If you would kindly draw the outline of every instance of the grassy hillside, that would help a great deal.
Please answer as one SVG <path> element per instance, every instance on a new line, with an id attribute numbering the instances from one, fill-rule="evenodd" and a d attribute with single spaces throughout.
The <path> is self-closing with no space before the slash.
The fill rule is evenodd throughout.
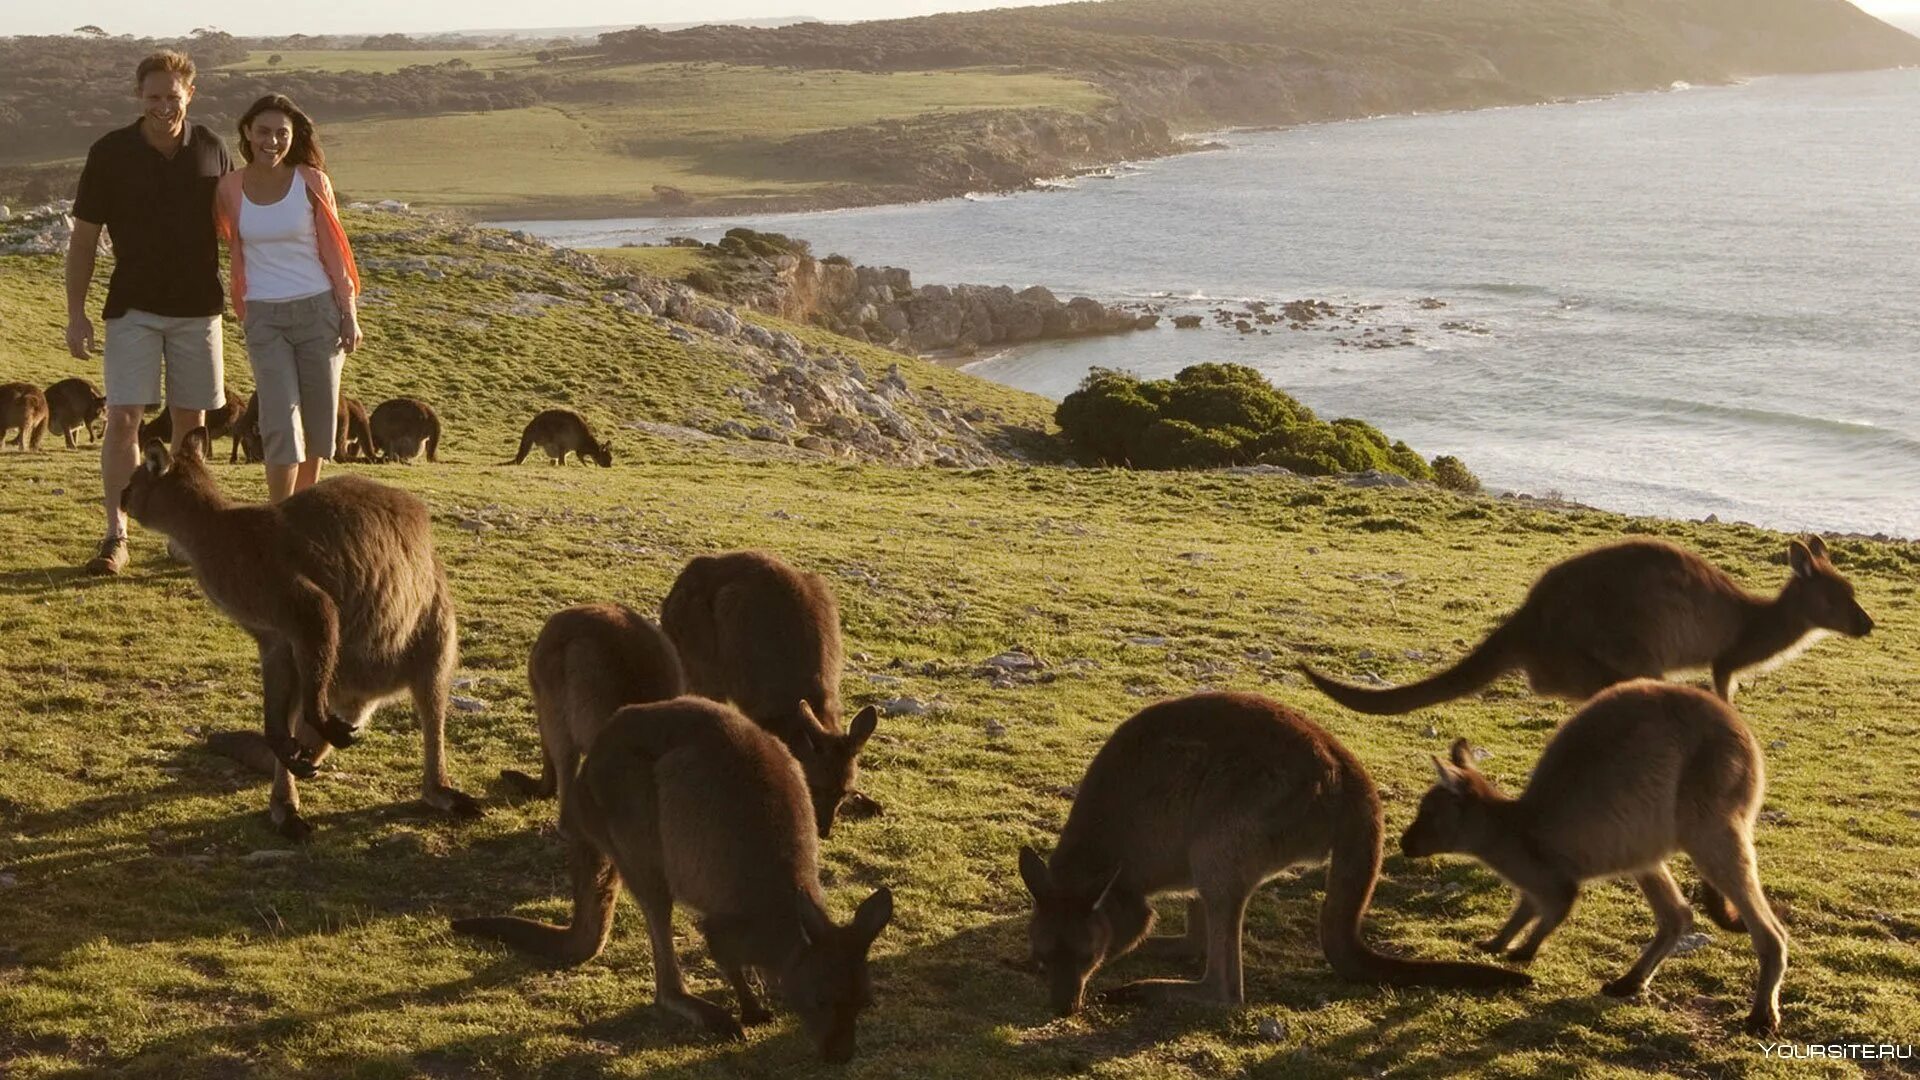
<path id="1" fill-rule="evenodd" d="M 461 613 L 460 693 L 479 705 L 450 717 L 453 776 L 490 806 L 483 822 L 456 827 L 417 808 L 418 745 L 399 709 L 303 788 L 316 842 L 292 852 L 265 826 L 266 785 L 199 748 L 205 732 L 258 725 L 254 649 L 144 533 L 127 577 L 96 580 L 75 573 L 97 531 L 92 453 L 0 451 L 0 967 L 0 1072 L 10 1077 L 1001 1077 L 1861 1075 L 1859 1066 L 1785 1067 L 1736 1032 L 1755 967 L 1745 940 L 1709 930 L 1706 947 L 1670 961 L 1644 1004 L 1599 997 L 1653 929 L 1639 895 L 1626 885 L 1596 886 L 1537 962 L 1532 991 L 1494 999 L 1340 984 L 1312 945 L 1320 875 L 1286 876 L 1251 905 L 1245 1010 L 1101 1008 L 1073 1021 L 1050 1021 L 1040 986 L 1001 967 L 1024 950 L 1025 895 L 1014 867 L 1020 843 L 1051 843 L 1083 767 L 1113 725 L 1152 699 L 1211 686 L 1259 690 L 1303 709 L 1356 749 L 1386 793 L 1389 829 L 1404 828 L 1431 773 L 1425 758 L 1463 734 L 1492 751 L 1488 774 L 1516 787 L 1565 706 L 1531 697 L 1516 681 L 1416 718 L 1357 718 L 1310 694 L 1290 671 L 1297 659 L 1402 680 L 1459 655 L 1551 560 L 1623 535 L 1653 533 L 1696 547 L 1760 591 L 1778 587 L 1784 538 L 1767 532 L 1285 479 L 1020 467 L 972 471 L 904 469 L 748 454 L 754 443 L 660 441 L 626 432 L 615 469 L 494 466 L 536 405 L 573 402 L 602 424 L 728 409 L 739 357 L 595 307 L 494 315 L 500 281 L 374 270 L 368 344 L 347 379 L 364 398 L 415 390 L 442 406 L 452 430 L 442 466 L 353 467 L 427 499 Z M 565 604 L 608 597 L 652 610 L 688 556 L 750 544 L 827 574 L 841 595 L 854 704 L 912 696 L 931 710 L 883 719 L 862 783 L 890 812 L 837 829 L 823 851 L 831 903 L 841 918 L 876 884 L 893 886 L 900 912 L 875 948 L 876 996 L 851 1067 L 819 1071 L 789 1015 L 735 1046 L 703 1042 L 646 1007 L 651 978 L 638 916 L 623 898 L 612 948 L 588 966 L 555 973 L 447 934 L 449 916 L 504 912 L 561 917 L 564 876 L 548 804 L 510 805 L 492 777 L 538 760 L 523 671 L 526 652 L 544 617 Z M 1867 641 L 1831 641 L 1745 692 L 1741 705 L 1769 753 L 1771 796 L 1758 840 L 1763 878 L 1795 942 L 1784 998 L 1788 1040 L 1910 1042 L 1920 1027 L 1919 719 L 1920 659 L 1915 547 L 1837 540 L 1834 549 L 1881 628 Z M 1506 891 L 1481 868 L 1390 856 L 1371 926 L 1372 940 L 1425 956 L 1462 958 L 1506 914 Z M 43 382 L 82 369 L 59 352 L 56 262 L 10 259 L 0 266 L 0 378 Z M 1037 421 L 1043 403 L 906 362 L 909 379 Z M 1016 646 L 1045 662 L 1036 677 L 995 685 L 979 662 Z M 697 992 L 726 996 L 687 919 L 679 949 Z M 448 249 L 472 262 L 502 259 L 530 277 L 568 272 L 520 254 Z M 261 497 L 260 470 L 217 466 L 235 497 Z M 1179 971 L 1133 959 L 1101 982 Z"/>
<path id="2" fill-rule="evenodd" d="M 528 68 L 539 63 L 532 52 L 504 49 L 428 49 L 382 50 L 326 49 L 293 50 L 254 49 L 242 60 L 219 67 L 214 70 L 260 74 L 273 74 L 300 71 L 391 73 L 415 65 L 440 65 L 456 60 L 475 69 L 486 71 Z M 270 61 L 276 55 L 282 59 L 276 64 Z"/>

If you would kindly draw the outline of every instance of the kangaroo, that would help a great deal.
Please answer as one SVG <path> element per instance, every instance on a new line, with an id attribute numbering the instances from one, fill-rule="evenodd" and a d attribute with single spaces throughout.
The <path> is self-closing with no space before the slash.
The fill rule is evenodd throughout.
<path id="1" fill-rule="evenodd" d="M 825 1061 L 846 1062 L 855 1052 L 855 1021 L 872 1000 L 866 954 L 893 914 L 892 893 L 883 886 L 860 904 L 849 926 L 835 926 L 825 909 L 805 780 L 781 743 L 730 707 L 692 697 L 627 707 L 613 714 L 589 749 L 562 807 L 562 833 L 568 837 L 574 892 L 573 923 L 562 928 L 512 916 L 454 919 L 454 931 L 496 940 L 551 963 L 572 967 L 599 954 L 612 932 L 617 872 L 645 916 L 659 1005 L 712 1033 L 738 1038 L 743 1027 L 771 1019 L 747 980 L 747 967 L 772 975 Z M 687 991 L 675 956 L 671 909 L 677 903 L 698 913 L 708 950 L 736 993 L 741 1016 Z"/>
<path id="2" fill-rule="evenodd" d="M 581 462 L 591 460 L 604 468 L 612 465 L 611 443 L 597 441 L 586 421 L 574 411 L 561 409 L 550 409 L 538 413 L 524 429 L 517 455 L 510 463 L 518 465 L 524 461 L 536 444 L 555 466 L 563 463 L 570 452 Z"/>
<path id="3" fill-rule="evenodd" d="M 1531 924 L 1527 938 L 1507 955 L 1527 963 L 1569 913 L 1584 880 L 1630 874 L 1657 917 L 1657 933 L 1630 970 L 1601 988 L 1608 996 L 1633 997 L 1643 993 L 1659 965 L 1693 924 L 1691 912 L 1665 864 L 1676 851 L 1689 854 L 1706 885 L 1704 906 L 1714 923 L 1750 934 L 1761 965 L 1746 1030 L 1765 1037 L 1778 1031 L 1780 986 L 1787 962 L 1787 935 L 1762 893 L 1752 835 L 1766 787 L 1761 751 L 1749 730 L 1731 706 L 1700 689 L 1642 679 L 1605 690 L 1565 723 L 1550 740 L 1520 797 L 1509 798 L 1475 770 L 1466 740 L 1454 742 L 1449 761 L 1433 760 L 1439 776 L 1401 840 L 1402 852 L 1414 858 L 1456 851 L 1476 857 L 1512 885 L 1519 897 L 1511 917 L 1481 948 L 1499 954 Z"/>
<path id="4" fill-rule="evenodd" d="M 43 395 L 49 410 L 51 429 L 61 433 L 68 449 L 75 449 L 78 445 L 74 430 L 84 428 L 90 444 L 97 443 L 100 433 L 94 428 L 103 418 L 107 399 L 94 384 L 83 378 L 68 378 L 46 387 Z"/>
<path id="5" fill-rule="evenodd" d="M 204 429 L 211 440 L 231 435 L 235 452 L 240 449 L 241 435 L 239 429 L 249 410 L 254 408 L 251 397 L 244 406 L 242 399 L 229 386 L 225 390 L 225 403 L 221 408 L 206 411 Z M 142 445 L 154 440 L 171 441 L 173 434 L 171 409 L 162 409 L 156 417 L 141 424 L 138 430 L 138 438 Z M 257 431 L 257 410 L 252 413 L 256 420 Z"/>
<path id="6" fill-rule="evenodd" d="M 668 700 L 682 695 L 684 680 L 675 648 L 655 624 L 623 605 L 604 603 L 568 607 L 549 618 L 537 638 L 529 658 L 528 675 L 543 748 L 542 772 L 538 779 L 516 770 L 503 770 L 500 777 L 523 796 L 545 798 L 558 795 L 562 804 L 580 758 L 615 711 L 626 705 Z"/>
<path id="7" fill-rule="evenodd" d="M 342 394 L 339 399 L 334 459 L 340 462 L 348 462 L 359 459 L 369 462 L 375 461 L 374 447 L 368 414 L 362 402 Z"/>
<path id="8" fill-rule="evenodd" d="M 360 477 L 344 476 L 322 482 L 275 505 L 239 505 L 225 499 L 203 459 L 209 437 L 197 428 L 174 456 L 158 440 L 150 443 L 121 500 L 136 521 L 175 540 L 211 602 L 256 639 L 261 657 L 265 739 L 234 733 L 209 740 L 214 749 L 251 763 L 275 766 L 271 819 L 288 838 L 305 840 L 312 828 L 300 815 L 295 778 L 310 778 L 330 747 L 351 745 L 382 701 L 409 692 L 424 741 L 423 797 L 430 805 L 466 818 L 480 816 L 478 803 L 450 786 L 445 765 L 444 728 L 451 673 L 458 659 L 455 620 L 447 578 L 433 550 L 428 508 L 411 494 Z"/>
<path id="9" fill-rule="evenodd" d="M 374 447 L 383 461 L 411 462 L 424 451 L 427 461 L 437 463 L 437 448 L 441 433 L 441 422 L 431 406 L 414 398 L 395 398 L 381 403 L 371 414 L 369 428 Z"/>
<path id="10" fill-rule="evenodd" d="M 237 462 L 243 458 L 248 465 L 264 459 L 264 445 L 259 429 L 259 401 L 257 393 L 250 397 L 239 419 L 231 428 L 232 442 L 229 459 L 230 464 Z"/>
<path id="11" fill-rule="evenodd" d="M 857 757 L 877 725 L 877 711 L 870 706 L 860 711 L 842 734 L 839 689 L 843 663 L 837 603 L 829 583 L 819 575 L 797 571 L 769 553 L 744 551 L 691 559 L 663 601 L 661 626 L 678 650 L 691 692 L 718 701 L 729 701 L 784 742 L 801 765 L 812 795 L 820 837 L 827 837 L 842 802 L 847 801 L 857 775 Z M 848 807 L 849 813 L 867 817 L 882 811 L 878 803 L 855 793 Z"/>
<path id="12" fill-rule="evenodd" d="M 38 450 L 49 425 L 49 409 L 47 400 L 39 388 L 27 383 L 0 383 L 0 441 L 4 441 L 7 432 L 14 432 L 13 445 L 23 452 L 28 449 Z"/>
<path id="13" fill-rule="evenodd" d="M 1205 975 L 1198 981 L 1149 980 L 1125 987 L 1120 996 L 1156 998 L 1187 997 L 1229 1004 L 1244 1003 L 1241 941 L 1249 898 L 1261 884 L 1292 866 L 1328 859 L 1327 891 L 1318 926 L 1323 952 L 1338 976 L 1355 981 L 1484 989 L 1524 987 L 1532 980 L 1523 973 L 1478 964 L 1409 960 L 1374 952 L 1360 932 L 1379 875 L 1383 830 L 1381 801 L 1365 767 L 1342 743 L 1305 717 L 1265 697 L 1243 693 L 1205 693 L 1155 703 L 1121 724 L 1090 763 L 1051 859 L 1023 847 L 1018 868 L 1035 904 L 1029 928 L 1032 959 L 1047 979 L 1053 1011 L 1063 1017 L 1080 1011 L 1090 977 L 1104 964 L 1144 945 L 1153 954 L 1205 959 Z M 1147 938 L 1155 916 L 1148 899 L 1167 892 L 1192 892 L 1185 938 Z"/>
<path id="14" fill-rule="evenodd" d="M 1693 553 L 1659 540 L 1630 540 L 1581 553 L 1549 568 L 1530 589 L 1523 605 L 1455 666 L 1419 682 L 1396 687 L 1366 688 L 1338 682 L 1302 664 L 1301 670 L 1322 692 L 1353 711 L 1395 715 L 1450 700 L 1484 687 L 1509 670 L 1522 669 L 1535 692 L 1581 701 L 1609 686 L 1638 677 L 1659 678 L 1680 669 L 1710 664 L 1715 693 L 1730 703 L 1739 673 L 1757 666 L 1778 666 L 1826 631 L 1865 637 L 1875 624 L 1855 600 L 1853 586 L 1829 563 L 1827 548 L 1818 535 L 1791 542 L 1787 554 L 1792 576 L 1772 600 L 1748 593 L 1727 574 Z"/>

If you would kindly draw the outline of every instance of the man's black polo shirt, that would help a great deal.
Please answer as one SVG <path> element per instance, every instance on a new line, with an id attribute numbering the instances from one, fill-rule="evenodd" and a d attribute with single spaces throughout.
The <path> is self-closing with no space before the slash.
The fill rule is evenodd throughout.
<path id="1" fill-rule="evenodd" d="M 204 125 L 188 123 L 183 144 L 170 160 L 145 141 L 138 122 L 102 136 L 91 148 L 77 188 L 73 217 L 106 227 L 116 255 L 103 316 L 116 319 L 131 308 L 162 316 L 197 317 L 220 315 L 224 305 L 213 216 L 214 193 L 219 177 L 233 168 L 222 139 Z"/>

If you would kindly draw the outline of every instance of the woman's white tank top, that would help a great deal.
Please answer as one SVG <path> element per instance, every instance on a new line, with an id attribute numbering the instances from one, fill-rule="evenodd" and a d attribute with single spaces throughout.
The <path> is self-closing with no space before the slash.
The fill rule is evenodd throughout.
<path id="1" fill-rule="evenodd" d="M 262 207 L 246 196 L 243 186 L 238 229 L 244 249 L 246 300 L 274 302 L 302 299 L 331 291 L 331 283 L 320 260 L 313 211 L 303 177 L 297 168 L 286 195 L 277 202 Z"/>

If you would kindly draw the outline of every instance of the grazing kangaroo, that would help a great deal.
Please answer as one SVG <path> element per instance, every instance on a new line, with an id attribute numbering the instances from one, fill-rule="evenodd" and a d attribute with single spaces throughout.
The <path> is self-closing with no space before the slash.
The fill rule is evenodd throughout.
<path id="1" fill-rule="evenodd" d="M 747 981 L 747 967 L 770 973 L 826 1061 L 845 1062 L 854 1055 L 856 1017 L 872 1000 L 866 960 L 871 944 L 892 918 L 892 893 L 884 886 L 866 898 L 847 927 L 834 926 L 825 909 L 806 787 L 793 758 L 778 741 L 728 706 L 683 696 L 672 701 L 624 707 L 614 714 L 591 746 L 562 806 L 562 830 L 569 840 L 575 903 L 571 926 L 550 926 L 519 917 L 454 919 L 454 931 L 497 940 L 551 963 L 572 966 L 597 956 L 612 932 L 617 871 L 644 915 L 651 947 L 658 1005 L 709 1031 L 731 1037 L 771 1018 Z M 675 955 L 671 912 L 676 903 L 697 912 L 710 953 L 739 998 L 740 1020 L 721 1006 L 687 992 Z"/>
<path id="2" fill-rule="evenodd" d="M 209 437 L 209 453 L 212 439 L 231 435 L 234 451 L 239 451 L 241 439 L 240 427 L 252 406 L 250 396 L 246 403 L 228 386 L 225 390 L 225 402 L 221 408 L 206 411 L 204 429 Z M 138 437 L 142 445 L 154 440 L 171 441 L 173 434 L 171 410 L 163 408 L 156 417 L 141 424 L 138 430 Z M 257 429 L 257 410 L 254 415 Z"/>
<path id="3" fill-rule="evenodd" d="M 626 705 L 669 700 L 682 694 L 684 681 L 675 648 L 655 624 L 624 605 L 604 603 L 569 607 L 548 618 L 529 655 L 528 674 L 543 750 L 542 772 L 538 779 L 517 770 L 503 770 L 500 777 L 524 796 L 544 798 L 559 795 L 562 805 L 580 759 L 614 712 Z"/>
<path id="4" fill-rule="evenodd" d="M 259 430 L 259 401 L 257 393 L 250 396 L 243 412 L 231 430 L 232 442 L 229 459 L 230 464 L 243 459 L 249 464 L 262 461 L 264 457 L 263 440 Z"/>
<path id="5" fill-rule="evenodd" d="M 437 447 L 441 434 L 441 422 L 432 407 L 421 401 L 411 398 L 394 398 L 379 404 L 371 414 L 369 428 L 374 447 L 383 461 L 411 462 L 424 451 L 427 461 L 437 463 Z"/>
<path id="6" fill-rule="evenodd" d="M 1784 662 L 1829 630 L 1856 637 L 1866 636 L 1875 624 L 1855 600 L 1853 587 L 1829 562 L 1824 541 L 1811 536 L 1789 543 L 1790 579 L 1772 600 L 1749 593 L 1724 572 L 1693 553 L 1659 540 L 1632 540 L 1584 552 L 1551 567 L 1534 583 L 1521 607 L 1455 666 L 1417 683 L 1372 689 L 1338 682 L 1302 665 L 1302 672 L 1324 693 L 1349 709 L 1370 714 L 1399 714 L 1457 698 L 1486 686 L 1508 670 L 1522 669 L 1536 692 L 1580 701 L 1616 683 L 1639 677 L 1659 678 L 1678 670 L 1710 664 L 1715 692 L 1731 702 L 1738 673 L 1753 667 Z"/>
<path id="7" fill-rule="evenodd" d="M 1373 951 L 1360 932 L 1379 874 L 1383 830 L 1380 798 L 1364 766 L 1336 738 L 1298 713 L 1256 694 L 1206 693 L 1155 703 L 1121 724 L 1091 761 L 1050 861 L 1023 847 L 1018 867 L 1035 904 L 1029 929 L 1032 958 L 1047 977 L 1053 1011 L 1064 1017 L 1080 1010 L 1088 980 L 1103 964 L 1146 944 L 1151 953 L 1206 959 L 1205 975 L 1198 981 L 1149 980 L 1123 988 L 1122 996 L 1187 997 L 1228 1004 L 1243 1003 L 1242 929 L 1249 898 L 1261 884 L 1292 866 L 1328 859 L 1327 891 L 1318 926 L 1323 952 L 1338 976 L 1357 981 L 1486 989 L 1522 987 L 1532 981 L 1525 974 L 1479 964 L 1401 959 Z M 1148 899 L 1168 892 L 1192 892 L 1185 938 L 1146 938 L 1155 918 Z"/>
<path id="8" fill-rule="evenodd" d="M 1766 787 L 1761 753 L 1752 733 L 1728 704 L 1696 688 L 1642 679 L 1606 690 L 1564 723 L 1547 745 L 1522 795 L 1510 799 L 1476 771 L 1465 739 L 1454 742 L 1450 761 L 1433 760 L 1439 777 L 1401 840 L 1402 852 L 1413 858 L 1458 851 L 1479 859 L 1512 885 L 1519 897 L 1511 917 L 1481 948 L 1499 953 L 1530 923 L 1533 929 L 1509 957 L 1524 964 L 1570 912 L 1583 880 L 1631 875 L 1655 912 L 1658 932 L 1631 969 L 1602 988 L 1608 996 L 1638 996 L 1693 921 L 1691 912 L 1665 864 L 1676 851 L 1689 854 L 1706 885 L 1705 910 L 1724 929 L 1749 931 L 1761 965 L 1746 1030 L 1763 1037 L 1778 1031 L 1779 991 L 1787 959 L 1787 935 L 1763 895 L 1751 836 Z"/>
<path id="9" fill-rule="evenodd" d="M 801 765 L 813 798 L 820 837 L 827 837 L 842 801 L 848 801 L 857 773 L 857 757 L 877 724 L 877 711 L 870 706 L 860 711 L 842 734 L 839 693 L 843 662 L 837 605 L 831 586 L 819 575 L 798 571 L 767 552 L 742 551 L 694 558 L 680 573 L 662 604 L 661 626 L 678 650 L 691 692 L 718 701 L 729 701 L 784 742 Z M 865 817 L 881 812 L 878 802 L 853 792 L 848 812 Z"/>
<path id="10" fill-rule="evenodd" d="M 457 661 L 455 618 L 446 576 L 433 550 L 428 508 L 411 494 L 352 475 L 327 480 L 273 505 L 239 505 L 225 499 L 203 459 L 208 436 L 197 428 L 174 456 L 155 440 L 122 496 L 123 505 L 135 520 L 170 537 L 182 550 L 211 602 L 257 639 L 261 662 L 265 741 L 238 732 L 209 740 L 214 749 L 257 765 L 275 764 L 272 819 L 287 837 L 303 840 L 312 829 L 300 815 L 295 778 L 310 778 L 330 747 L 354 742 L 379 704 L 396 695 L 409 692 L 424 741 L 423 797 L 430 805 L 465 817 L 479 816 L 478 803 L 450 786 L 445 765 L 444 728 L 451 673 Z"/>
<path id="11" fill-rule="evenodd" d="M 361 402 L 342 393 L 338 401 L 336 437 L 334 460 L 341 462 L 349 462 L 358 459 L 370 462 L 375 461 L 374 447 L 368 413 Z"/>
<path id="12" fill-rule="evenodd" d="M 49 425 L 49 409 L 47 400 L 39 388 L 27 383 L 0 383 L 0 442 L 4 442 L 7 432 L 14 431 L 13 444 L 22 451 L 29 449 L 38 450 Z"/>
<path id="13" fill-rule="evenodd" d="M 103 419 L 107 399 L 94 384 L 83 378 L 68 378 L 46 387 L 43 395 L 49 410 L 51 430 L 61 433 L 68 449 L 77 448 L 76 429 L 85 428 L 90 444 L 97 442 L 99 437 L 94 425 Z"/>
<path id="14" fill-rule="evenodd" d="M 597 441 L 584 419 L 575 412 L 563 409 L 550 409 L 538 413 L 524 429 L 518 452 L 511 464 L 521 464 L 537 444 L 554 465 L 564 464 L 567 455 L 571 453 L 582 462 L 590 460 L 605 468 L 612 465 L 611 443 Z"/>

